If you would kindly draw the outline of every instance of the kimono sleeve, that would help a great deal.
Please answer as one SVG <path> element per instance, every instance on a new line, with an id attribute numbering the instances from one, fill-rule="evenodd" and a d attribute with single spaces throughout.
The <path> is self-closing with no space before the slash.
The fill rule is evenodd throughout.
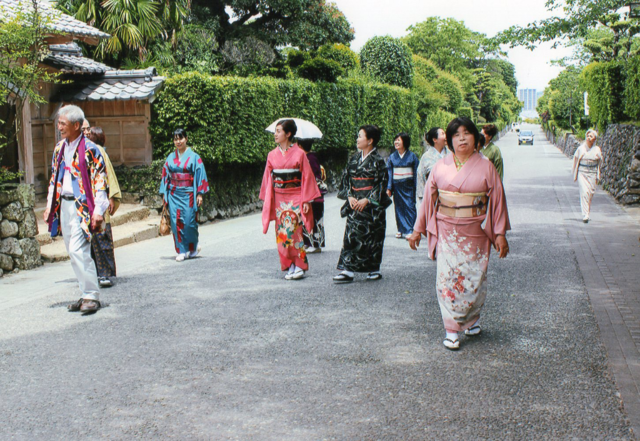
<path id="1" fill-rule="evenodd" d="M 438 162 L 432 169 L 425 185 L 425 189 L 422 203 L 418 210 L 417 215 L 416 222 L 413 229 L 418 232 L 427 237 L 428 251 L 429 258 L 434 260 L 436 256 L 436 250 L 438 234 L 437 227 L 437 218 L 436 220 L 437 209 L 436 204 L 438 200 L 438 186 L 435 178 L 437 174 L 438 166 Z"/>
<path id="2" fill-rule="evenodd" d="M 168 194 L 169 172 L 169 163 L 167 158 L 162 169 L 161 181 L 159 191 L 159 193 L 163 195 L 163 197 L 165 204 L 168 203 Z"/>
<path id="3" fill-rule="evenodd" d="M 580 160 L 582 156 L 582 144 L 575 152 L 573 156 L 573 161 L 572 174 L 575 182 L 577 179 L 577 177 L 579 165 Z"/>
<path id="4" fill-rule="evenodd" d="M 389 175 L 388 174 L 388 170 L 382 158 L 380 158 L 376 163 L 375 168 L 376 166 L 374 181 L 372 190 L 371 190 L 368 198 L 370 203 L 376 206 L 381 206 L 383 201 L 383 197 L 387 196 L 386 191 L 389 187 L 388 186 Z"/>
<path id="5" fill-rule="evenodd" d="M 350 166 L 351 160 L 349 160 L 342 174 L 341 180 L 337 196 L 338 198 L 343 200 L 347 200 L 350 195 L 351 197 L 351 187 L 350 183 L 351 181 L 350 170 Z"/>
<path id="6" fill-rule="evenodd" d="M 501 153 L 501 152 L 496 146 L 496 156 L 494 164 L 497 172 L 501 180 L 503 180 L 503 173 L 504 175 L 503 168 L 503 159 Z"/>
<path id="7" fill-rule="evenodd" d="M 94 193 L 95 194 L 99 191 L 103 191 L 107 192 L 108 180 L 106 165 L 104 156 L 100 152 L 97 147 L 94 147 L 93 152 L 93 163 L 91 169 L 91 181 Z"/>
<path id="8" fill-rule="evenodd" d="M 487 182 L 489 189 L 487 193 L 488 199 L 488 204 L 485 225 L 483 229 L 493 245 L 495 245 L 495 240 L 498 235 L 505 235 L 507 231 L 511 230 L 506 198 L 501 180 L 495 168 L 489 166 L 488 171 Z"/>
<path id="9" fill-rule="evenodd" d="M 301 195 L 302 197 L 301 202 L 311 202 L 315 199 L 321 196 L 314 173 L 306 154 L 302 153 L 300 164 L 302 178 L 301 181 Z"/>
<path id="10" fill-rule="evenodd" d="M 194 175 L 194 183 L 196 186 L 196 191 L 197 195 L 209 193 L 209 187 L 208 180 L 205 167 L 201 158 L 197 155 L 196 155 Z"/>
<path id="11" fill-rule="evenodd" d="M 416 196 L 417 188 L 418 170 L 420 162 L 418 157 L 412 151 L 413 157 L 413 177 L 414 175 L 413 184 L 413 188 L 414 200 Z"/>
<path id="12" fill-rule="evenodd" d="M 386 189 L 393 191 L 393 178 L 394 170 L 393 157 L 393 153 L 389 158 L 387 165 L 387 174 L 388 172 L 387 180 L 388 182 L 386 186 Z"/>
<path id="13" fill-rule="evenodd" d="M 275 208 L 275 200 L 272 174 L 273 166 L 271 162 L 271 152 L 267 158 L 259 198 L 264 201 L 262 209 L 262 214 L 263 234 L 267 233 L 270 221 L 276 219 Z"/>

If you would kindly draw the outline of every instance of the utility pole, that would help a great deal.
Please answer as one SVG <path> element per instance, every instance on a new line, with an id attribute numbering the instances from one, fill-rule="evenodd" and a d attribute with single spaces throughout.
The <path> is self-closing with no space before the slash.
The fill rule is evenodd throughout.
<path id="1" fill-rule="evenodd" d="M 569 104 L 570 110 L 570 128 L 573 134 L 572 119 L 572 90 L 570 93 Z"/>

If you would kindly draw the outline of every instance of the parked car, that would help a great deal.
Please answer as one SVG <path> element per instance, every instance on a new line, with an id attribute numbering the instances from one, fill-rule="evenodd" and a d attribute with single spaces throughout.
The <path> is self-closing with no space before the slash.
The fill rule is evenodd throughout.
<path id="1" fill-rule="evenodd" d="M 530 144 L 533 145 L 534 143 L 534 135 L 532 131 L 529 131 L 523 130 L 519 132 L 518 139 L 518 145 L 526 144 Z"/>

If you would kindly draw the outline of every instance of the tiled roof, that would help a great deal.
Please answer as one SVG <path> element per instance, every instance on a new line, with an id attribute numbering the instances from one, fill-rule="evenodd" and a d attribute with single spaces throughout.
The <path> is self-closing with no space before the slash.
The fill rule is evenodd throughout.
<path id="1" fill-rule="evenodd" d="M 45 0 L 38 0 L 40 11 L 43 15 L 50 18 L 51 22 L 48 26 L 55 31 L 74 36 L 98 38 L 109 38 L 109 34 L 103 32 L 53 8 L 49 1 Z M 0 17 L 16 18 L 17 12 L 23 10 L 31 5 L 31 0 L 0 0 Z"/>
<path id="2" fill-rule="evenodd" d="M 91 59 L 83 57 L 81 48 L 75 43 L 66 44 L 49 45 L 50 54 L 45 58 L 44 63 L 57 69 L 63 73 L 72 74 L 102 74 L 108 71 L 116 69 Z"/>
<path id="3" fill-rule="evenodd" d="M 108 71 L 98 79 L 86 81 L 87 80 L 76 81 L 72 84 L 64 85 L 55 100 L 69 102 L 82 101 L 142 100 L 148 100 L 152 102 L 163 85 L 165 78 L 158 76 L 155 68 L 149 68 L 145 70 L 112 70 Z"/>

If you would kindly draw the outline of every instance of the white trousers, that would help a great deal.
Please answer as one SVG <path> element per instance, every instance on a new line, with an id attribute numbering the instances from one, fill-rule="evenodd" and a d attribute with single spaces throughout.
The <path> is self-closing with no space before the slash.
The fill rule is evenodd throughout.
<path id="1" fill-rule="evenodd" d="M 60 214 L 61 228 L 66 248 L 69 255 L 72 267 L 77 278 L 83 299 L 99 300 L 99 287 L 96 268 L 91 255 L 91 245 L 90 241 L 86 240 L 80 224 L 80 219 L 77 213 L 75 202 L 62 199 L 61 203 Z"/>

